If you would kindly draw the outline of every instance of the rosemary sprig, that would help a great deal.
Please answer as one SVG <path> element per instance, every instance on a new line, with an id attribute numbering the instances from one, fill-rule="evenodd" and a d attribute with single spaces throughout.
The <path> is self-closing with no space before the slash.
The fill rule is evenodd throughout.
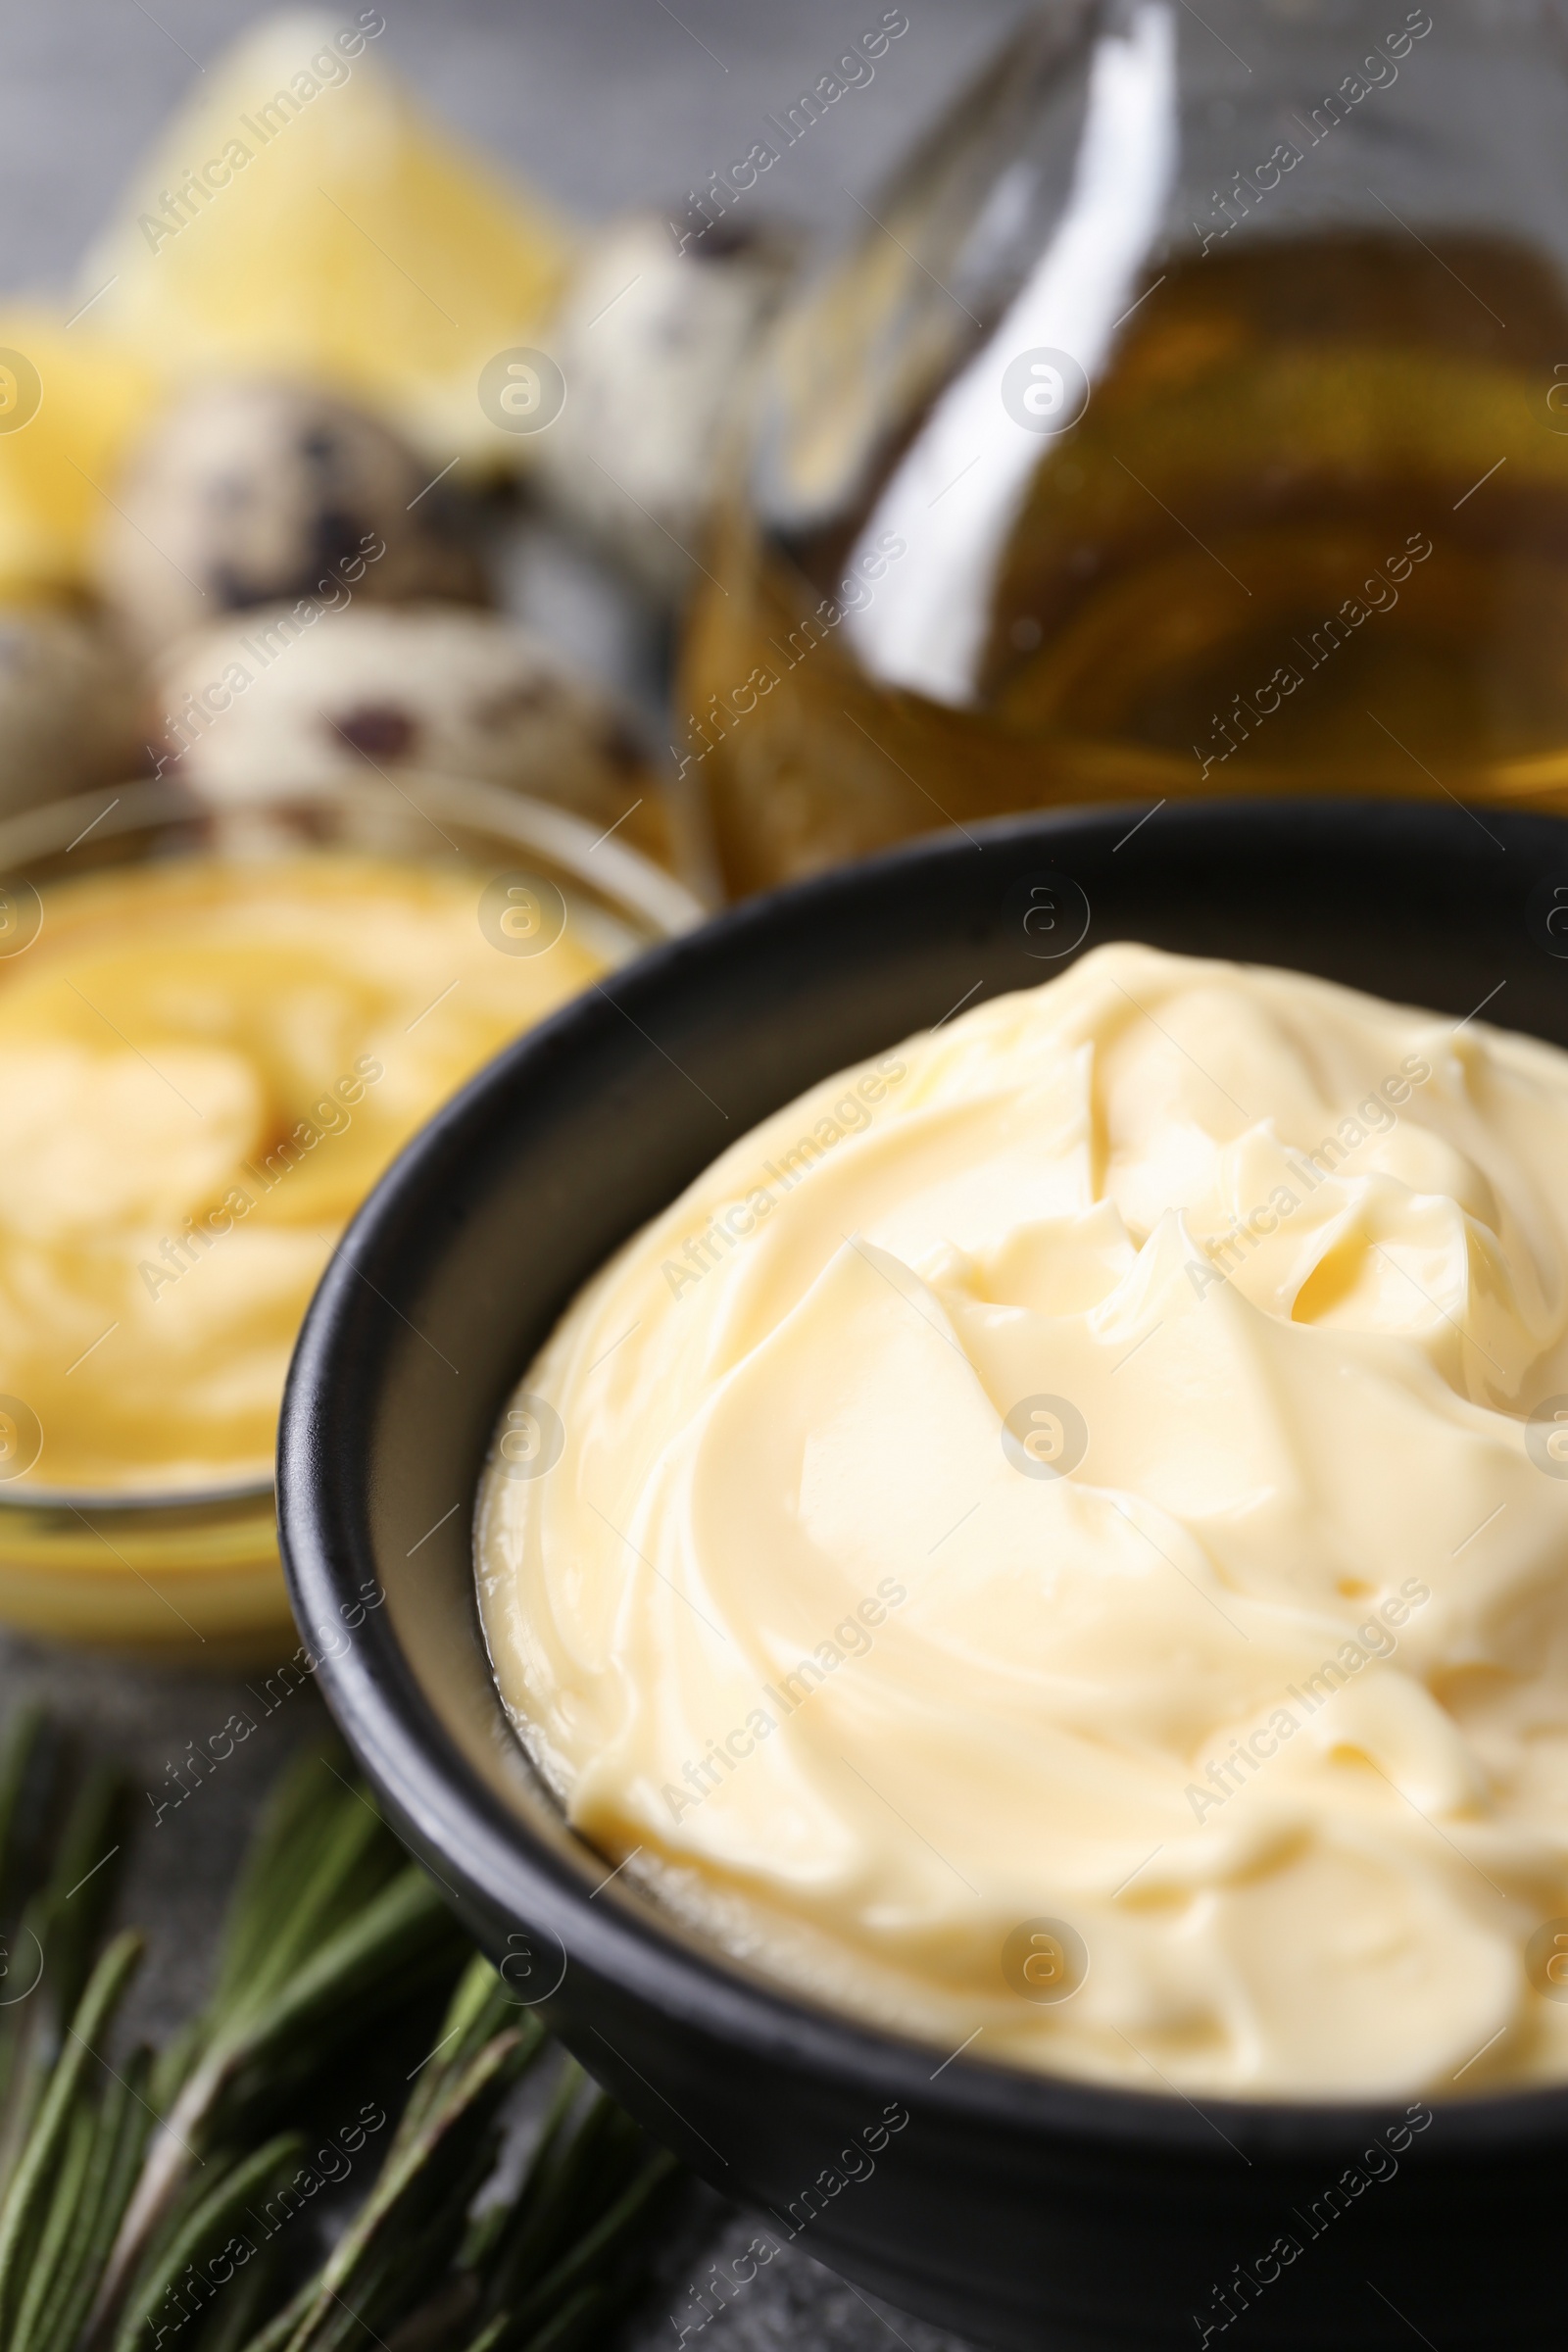
<path id="1" fill-rule="evenodd" d="M 122 1776 L 99 1768 L 67 1794 L 60 1739 L 38 1709 L 26 1709 L 13 1719 L 0 1749 L 0 1948 L 4 1955 L 0 2015 L 0 2191 L 9 2180 L 99 1945 L 116 1885 L 109 1869 L 125 1806 Z"/>
<path id="2" fill-rule="evenodd" d="M 112 1773 L 71 1780 L 58 1735 L 34 1713 L 15 1719 L 0 1747 L 0 2352 L 571 2352 L 594 2341 L 638 2288 L 676 2168 L 550 2043 L 536 2017 L 517 2006 L 331 1754 L 305 1758 L 281 1778 L 251 1846 L 226 1916 L 213 1993 L 204 2012 L 160 2054 L 112 2047 L 116 2016 L 141 1955 L 134 1934 L 106 1939 L 123 1790 Z M 378 2061 L 422 2027 L 431 2036 L 370 2186 L 323 2263 L 308 2265 L 309 2232 L 283 2228 L 318 2188 L 306 2130 L 328 2092 L 373 2082 Z M 558 2070 L 520 2182 L 503 2194 L 493 2185 L 514 2091 L 532 2071 Z"/>

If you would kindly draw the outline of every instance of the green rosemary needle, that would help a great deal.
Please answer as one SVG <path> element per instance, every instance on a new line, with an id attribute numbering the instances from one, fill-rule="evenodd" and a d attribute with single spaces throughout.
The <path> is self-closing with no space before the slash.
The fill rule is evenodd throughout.
<path id="1" fill-rule="evenodd" d="M 575 2352 L 602 2334 L 640 2286 L 677 2168 L 558 2050 L 463 1936 L 428 1878 L 408 1861 L 337 1753 L 308 1755 L 282 1775 L 253 1839 L 225 1918 L 213 1992 L 204 2012 L 160 2053 L 115 2046 L 115 2020 L 142 1953 L 135 1934 L 107 1936 L 124 1791 L 112 1772 L 74 1777 L 55 1729 L 34 1711 L 15 1717 L 0 1746 L 0 1919 L 5 1974 L 0 1999 L 0 2352 Z M 310 2262 L 311 2226 L 289 2229 L 320 2186 L 309 2154 L 323 2097 L 373 2085 L 384 2053 L 423 2028 L 432 2037 L 367 2190 L 323 2262 Z M 493 2184 L 514 2090 L 538 2069 L 557 2072 L 520 2181 L 501 2194 Z M 28 1835 L 36 1821 L 58 1822 L 53 1839 Z"/>

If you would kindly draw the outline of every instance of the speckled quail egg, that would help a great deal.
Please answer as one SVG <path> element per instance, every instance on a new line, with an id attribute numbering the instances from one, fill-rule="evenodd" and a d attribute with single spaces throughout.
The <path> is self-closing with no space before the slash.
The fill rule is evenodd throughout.
<path id="1" fill-rule="evenodd" d="M 395 778 L 402 767 L 495 783 L 558 805 L 664 859 L 670 855 L 662 792 L 622 713 L 603 693 L 581 680 L 537 637 L 500 616 L 443 607 L 312 609 L 304 601 L 261 610 L 187 639 L 157 672 L 156 729 L 169 771 L 213 799 L 343 776 Z"/>
<path id="2" fill-rule="evenodd" d="M 747 411 L 760 330 L 782 290 L 792 256 L 777 241 L 737 237 L 721 222 L 678 251 L 669 223 L 660 216 L 638 215 L 610 225 L 583 261 L 548 340 L 567 387 L 561 414 L 538 435 L 537 480 L 551 502 L 663 598 L 683 595 L 694 582 L 726 464 Z"/>
<path id="3" fill-rule="evenodd" d="M 148 764 L 139 724 L 141 709 L 137 682 L 122 651 L 99 623 L 74 612 L 45 607 L 0 606 L 0 817 L 129 776 Z"/>
<path id="4" fill-rule="evenodd" d="M 346 564 L 365 564 L 355 594 L 381 604 L 434 597 L 483 603 L 486 587 L 465 502 L 382 422 L 328 393 L 281 382 L 226 379 L 207 384 L 165 413 L 136 453 L 113 496 L 98 552 L 98 580 L 106 604 L 133 644 L 154 653 L 230 612 L 325 593 Z"/>

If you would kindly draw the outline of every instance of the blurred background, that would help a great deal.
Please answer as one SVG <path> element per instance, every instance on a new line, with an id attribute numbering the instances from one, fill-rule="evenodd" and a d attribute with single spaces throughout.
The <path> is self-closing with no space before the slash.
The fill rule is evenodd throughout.
<path id="1" fill-rule="evenodd" d="M 564 10 L 458 0 L 457 6 L 391 6 L 366 59 L 397 75 L 416 107 L 557 212 L 567 233 L 629 214 L 681 222 L 706 178 L 746 151 L 881 13 L 821 0 L 669 8 L 661 0 Z M 204 105 L 210 76 L 248 30 L 281 21 L 352 25 L 355 8 L 306 17 L 251 4 L 95 0 L 67 14 L 0 10 L 5 72 L 0 90 L 0 185 L 10 225 L 4 293 L 66 303 L 67 316 L 103 280 L 84 265 L 113 218 L 127 216 L 126 194 L 172 115 Z M 745 199 L 744 233 L 765 244 L 776 227 L 783 270 L 801 269 L 865 231 L 865 200 L 916 138 L 940 117 L 1026 11 L 1019 0 L 941 0 L 906 13 L 910 28 Z M 631 595 L 622 565 L 596 562 L 579 533 L 550 531 L 534 513 L 495 555 L 500 605 L 582 671 L 621 694 L 662 744 L 673 649 L 667 601 Z M 80 313 L 75 331 L 97 329 L 113 306 L 103 301 Z"/>
<path id="2" fill-rule="evenodd" d="M 760 115 L 789 102 L 830 63 L 828 54 L 880 14 L 824 0 L 692 0 L 674 13 L 654 0 L 582 0 L 570 9 L 522 0 L 429 0 L 417 7 L 390 0 L 381 54 L 449 123 L 585 220 L 644 203 L 676 205 L 693 182 L 753 141 Z M 50 289 L 67 281 L 155 133 L 227 43 L 272 11 L 235 0 L 74 0 L 69 8 L 38 12 L 11 1 L 1 12 L 0 185 L 8 227 L 6 276 L 9 290 Z M 827 237 L 857 220 L 855 207 L 918 130 L 932 121 L 1024 10 L 1017 0 L 914 0 L 910 35 L 889 53 L 873 81 L 820 124 L 820 139 L 777 169 L 758 197 L 760 207 Z"/>

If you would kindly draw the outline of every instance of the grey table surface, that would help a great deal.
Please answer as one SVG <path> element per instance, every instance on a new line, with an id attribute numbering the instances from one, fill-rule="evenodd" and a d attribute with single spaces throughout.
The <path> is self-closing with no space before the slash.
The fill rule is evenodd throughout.
<path id="1" fill-rule="evenodd" d="M 581 218 L 596 219 L 646 201 L 672 206 L 830 65 L 837 43 L 877 20 L 869 0 L 580 0 L 571 8 L 531 0 L 383 0 L 386 56 L 434 110 Z M 128 1765 L 138 1809 L 122 1908 L 150 1932 L 150 1952 L 130 2024 L 161 2034 L 199 2002 L 211 1965 L 217 1921 L 261 1795 L 289 1751 L 325 1729 L 319 1703 L 308 1688 L 269 1714 L 240 1682 L 92 1658 L 0 1636 L 0 1713 L 29 1694 L 45 1698 L 93 1749 Z M 0 291 L 51 290 L 65 284 L 160 122 L 228 41 L 266 11 L 241 0 L 2 0 L 0 21 Z M 772 213 L 827 239 L 851 226 L 856 205 L 1022 13 L 1021 0 L 906 0 L 911 26 L 865 86 L 822 123 L 808 163 L 788 156 L 766 184 Z M 798 2248 L 786 2248 L 747 2292 L 701 2331 L 714 2352 L 792 2345 L 940 2352 L 954 2341 L 895 2311 L 886 2315 Z M 756 2224 L 714 2201 L 626 2332 L 626 2349 L 674 2345 L 692 2309 L 688 2286 L 745 2245 Z M 195 1793 L 176 1805 L 172 1768 L 239 1707 L 259 1729 Z"/>

